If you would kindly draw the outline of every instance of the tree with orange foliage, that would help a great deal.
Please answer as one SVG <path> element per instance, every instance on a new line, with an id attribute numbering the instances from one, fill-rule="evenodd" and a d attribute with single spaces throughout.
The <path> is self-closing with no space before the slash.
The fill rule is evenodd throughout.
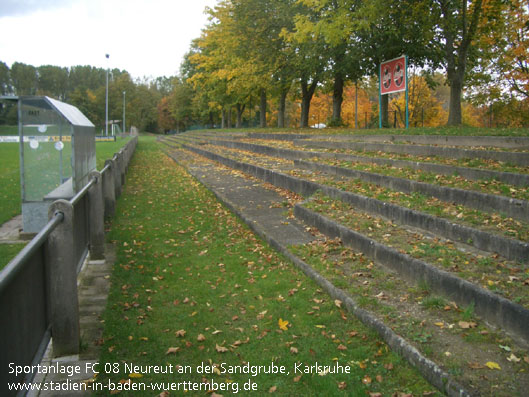
<path id="1" fill-rule="evenodd" d="M 413 73 L 408 84 L 409 126 L 421 126 L 424 122 L 424 126 L 438 126 L 446 123 L 448 116 L 438 100 L 433 94 L 424 77 Z M 391 102 L 393 108 L 396 109 L 400 125 L 405 125 L 405 95 L 401 94 Z"/>
<path id="2" fill-rule="evenodd" d="M 347 85 L 344 92 L 344 102 L 342 106 L 342 116 L 344 124 L 357 128 L 366 127 L 366 120 L 370 120 L 373 116 L 373 108 L 368 95 L 365 90 L 354 85 Z M 358 115 L 356 117 L 356 110 Z M 354 123 L 356 119 L 357 123 Z"/>
<path id="3" fill-rule="evenodd" d="M 529 6 L 526 0 L 511 0 L 509 9 L 506 11 L 508 15 L 507 18 L 508 22 L 503 43 L 500 43 L 500 49 L 502 46 L 505 50 L 501 57 L 498 58 L 498 65 L 504 77 L 508 82 L 512 90 L 518 94 L 523 96 L 529 99 Z"/>
<path id="4" fill-rule="evenodd" d="M 165 132 L 175 128 L 176 126 L 176 121 L 171 113 L 169 97 L 163 97 L 160 101 L 157 106 L 158 116 L 158 126 Z"/>

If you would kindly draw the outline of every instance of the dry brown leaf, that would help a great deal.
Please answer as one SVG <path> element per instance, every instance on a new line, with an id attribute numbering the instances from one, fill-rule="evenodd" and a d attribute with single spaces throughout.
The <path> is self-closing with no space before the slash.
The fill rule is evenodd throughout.
<path id="1" fill-rule="evenodd" d="M 175 354 L 180 351 L 180 348 L 178 347 L 171 347 L 166 351 L 166 355 L 173 354 Z"/>
<path id="2" fill-rule="evenodd" d="M 277 386 L 272 386 L 269 390 L 269 391 L 267 392 L 272 393 L 276 392 L 277 388 Z"/>
<path id="3" fill-rule="evenodd" d="M 216 351 L 220 353 L 223 353 L 229 351 L 228 348 L 224 347 L 225 346 L 221 346 L 217 344 L 216 345 Z"/>
<path id="4" fill-rule="evenodd" d="M 485 367 L 485 366 L 479 363 L 475 362 L 468 362 L 468 367 L 472 369 L 484 369 Z"/>
<path id="5" fill-rule="evenodd" d="M 339 390 L 343 390 L 346 389 L 347 385 L 347 383 L 345 382 L 339 382 L 338 385 Z"/>
<path id="6" fill-rule="evenodd" d="M 197 341 L 201 342 L 206 340 L 205 336 L 203 334 L 199 334 L 197 337 Z"/>
<path id="7" fill-rule="evenodd" d="M 184 337 L 186 335 L 186 331 L 182 329 L 177 331 L 176 330 L 175 335 L 177 337 Z"/>
<path id="8" fill-rule="evenodd" d="M 293 382 L 297 383 L 298 382 L 299 382 L 302 376 L 300 375 L 298 376 L 297 376 L 293 378 Z"/>
<path id="9" fill-rule="evenodd" d="M 334 302 L 335 305 L 339 308 L 341 308 L 342 302 L 341 300 L 336 299 Z"/>
<path id="10" fill-rule="evenodd" d="M 298 354 L 298 349 L 295 347 L 290 347 L 290 352 L 293 354 Z"/>
<path id="11" fill-rule="evenodd" d="M 342 351 L 347 350 L 347 347 L 345 345 L 341 344 L 339 344 L 337 348 L 338 350 Z"/>
<path id="12" fill-rule="evenodd" d="M 460 321 L 458 324 L 459 324 L 460 328 L 465 329 L 469 329 L 477 327 L 477 323 L 473 322 Z"/>
<path id="13" fill-rule="evenodd" d="M 368 376 L 367 375 L 362 379 L 362 383 L 365 383 L 363 384 L 368 385 L 372 383 L 372 379 Z"/>

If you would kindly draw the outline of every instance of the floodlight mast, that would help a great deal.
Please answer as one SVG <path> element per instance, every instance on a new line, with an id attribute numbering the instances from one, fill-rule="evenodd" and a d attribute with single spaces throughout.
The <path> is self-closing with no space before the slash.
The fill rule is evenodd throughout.
<path id="1" fill-rule="evenodd" d="M 105 136 L 108 136 L 108 91 L 109 77 L 109 73 L 108 62 L 107 60 L 106 80 L 106 99 L 105 118 Z M 105 54 L 106 59 L 109 59 L 109 54 Z"/>
<path id="2" fill-rule="evenodd" d="M 126 91 L 123 91 L 123 130 L 122 128 L 123 133 L 126 133 L 126 128 L 125 130 L 126 124 L 125 118 L 126 114 L 125 106 L 126 102 Z"/>

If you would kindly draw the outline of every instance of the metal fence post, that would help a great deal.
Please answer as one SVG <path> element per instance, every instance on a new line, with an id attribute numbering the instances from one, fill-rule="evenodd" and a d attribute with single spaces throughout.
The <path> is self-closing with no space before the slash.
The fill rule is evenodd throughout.
<path id="1" fill-rule="evenodd" d="M 90 257 L 93 259 L 104 259 L 104 244 L 105 240 L 104 233 L 104 206 L 102 182 L 102 177 L 100 171 L 92 171 L 90 174 L 90 178 L 95 181 L 88 191 L 89 205 L 89 234 L 90 232 L 89 241 Z"/>
<path id="2" fill-rule="evenodd" d="M 114 169 L 115 165 L 113 160 L 105 160 L 105 168 L 108 164 L 109 168 L 102 174 L 103 178 L 103 184 L 104 206 L 104 214 L 105 218 L 109 218 L 115 215 L 115 203 L 116 199 L 115 194 Z"/>
<path id="3" fill-rule="evenodd" d="M 77 277 L 74 248 L 74 209 L 71 203 L 65 200 L 57 200 L 50 206 L 48 214 L 49 220 L 58 212 L 63 213 L 64 219 L 49 236 L 47 242 L 47 254 L 48 294 L 48 306 L 50 310 L 50 320 L 52 327 L 53 353 L 55 357 L 75 354 L 79 353 L 80 337 L 79 312 L 78 302 Z"/>

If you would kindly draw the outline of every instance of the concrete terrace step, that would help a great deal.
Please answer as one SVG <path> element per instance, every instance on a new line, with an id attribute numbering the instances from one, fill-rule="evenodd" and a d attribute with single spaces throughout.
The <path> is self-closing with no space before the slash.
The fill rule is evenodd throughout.
<path id="1" fill-rule="evenodd" d="M 290 176 L 283 173 L 285 169 L 276 170 L 266 169 L 230 159 L 194 146 L 189 146 L 185 143 L 184 147 L 231 167 L 247 172 L 257 177 L 262 178 L 269 182 L 303 195 L 310 195 L 319 190 L 323 191 L 326 195 L 346 202 L 362 210 L 393 220 L 398 223 L 421 229 L 447 239 L 471 245 L 478 249 L 498 253 L 508 259 L 518 260 L 526 263 L 529 259 L 529 243 L 501 236 L 497 234 L 481 230 L 408 208 L 353 193 L 340 190 L 332 187 L 307 180 Z M 288 166 L 288 170 L 295 169 L 295 166 Z"/>
<path id="2" fill-rule="evenodd" d="M 209 140 L 208 143 L 245 150 L 249 150 L 278 157 L 288 158 L 298 162 L 297 165 L 305 168 L 316 169 L 328 173 L 359 179 L 405 193 L 418 192 L 434 197 L 446 202 L 453 202 L 482 211 L 502 213 L 513 218 L 522 220 L 529 221 L 529 201 L 511 198 L 506 196 L 484 193 L 477 191 L 448 187 L 429 183 L 414 181 L 403 178 L 388 176 L 375 173 L 348 169 L 311 162 L 303 162 L 294 156 L 306 158 L 312 157 L 306 154 L 283 152 L 254 147 L 254 145 L 237 142 L 230 144 L 225 141 Z M 194 142 L 187 137 L 186 142 Z M 453 175 L 453 171 L 447 175 Z M 527 178 L 529 183 L 529 174 Z"/>
<path id="3" fill-rule="evenodd" d="M 215 145 L 238 149 L 251 151 L 262 154 L 294 160 L 316 158 L 340 160 L 363 163 L 367 164 L 372 163 L 382 165 L 387 165 L 402 168 L 407 168 L 445 175 L 459 175 L 470 180 L 484 180 L 495 179 L 499 181 L 517 186 L 529 187 L 529 174 L 524 174 L 509 172 L 504 172 L 475 168 L 447 165 L 434 163 L 403 160 L 398 160 L 340 153 L 296 150 L 278 148 L 271 146 L 219 139 L 216 137 L 208 138 L 200 136 L 194 137 L 195 136 L 177 138 L 190 142 L 207 142 Z"/>
<path id="4" fill-rule="evenodd" d="M 525 152 L 515 152 L 487 150 L 477 150 L 435 146 L 423 145 L 399 144 L 370 143 L 366 142 L 345 142 L 294 140 L 294 144 L 305 147 L 318 148 L 346 149 L 360 151 L 380 151 L 389 153 L 408 154 L 424 156 L 436 156 L 459 159 L 476 158 L 490 160 L 494 160 L 522 166 L 529 166 L 529 153 Z"/>

